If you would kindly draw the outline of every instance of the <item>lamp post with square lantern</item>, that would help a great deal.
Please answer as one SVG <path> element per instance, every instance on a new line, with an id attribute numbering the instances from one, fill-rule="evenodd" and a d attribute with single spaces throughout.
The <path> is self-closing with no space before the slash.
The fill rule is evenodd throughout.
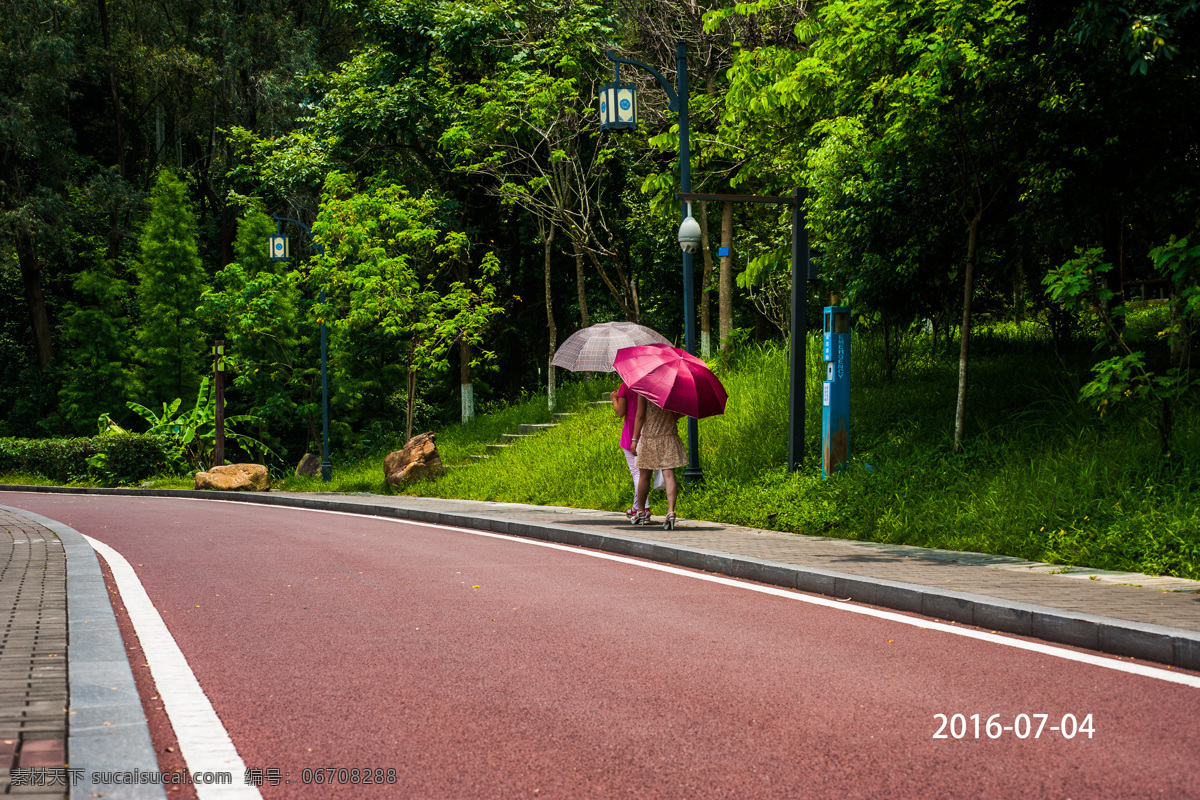
<path id="1" fill-rule="evenodd" d="M 321 471 L 322 481 L 326 482 L 330 481 L 332 468 L 330 457 L 329 432 L 329 414 L 327 368 L 327 330 L 324 318 L 320 324 L 322 418 L 322 452 Z M 283 231 L 283 223 L 289 222 L 297 226 L 307 234 L 319 256 L 324 252 L 323 245 L 316 241 L 310 228 L 297 220 L 273 214 L 273 218 L 277 221 L 277 234 L 268 237 L 268 249 L 269 259 L 273 261 L 284 261 L 290 259 L 290 239 Z M 321 304 L 325 304 L 325 290 L 322 286 L 319 298 Z"/>
<path id="2" fill-rule="evenodd" d="M 614 63 L 614 81 L 601 87 L 599 102 L 601 131 L 637 129 L 638 120 L 636 87 L 632 84 L 623 84 L 620 79 L 620 64 L 627 64 L 649 72 L 669 96 L 668 110 L 678 112 L 680 192 L 686 194 L 691 192 L 686 44 L 678 40 L 676 49 L 677 61 L 677 92 L 655 68 L 641 62 L 617 56 L 614 50 L 606 50 L 606 57 Z M 700 250 L 700 227 L 691 214 L 691 203 L 682 203 L 681 208 L 681 224 L 678 239 L 682 250 L 685 346 L 688 353 L 695 355 L 696 351 L 693 254 Z M 703 473 L 700 463 L 698 421 L 689 417 L 687 425 L 688 435 L 688 466 L 683 474 L 687 483 L 702 481 Z"/>

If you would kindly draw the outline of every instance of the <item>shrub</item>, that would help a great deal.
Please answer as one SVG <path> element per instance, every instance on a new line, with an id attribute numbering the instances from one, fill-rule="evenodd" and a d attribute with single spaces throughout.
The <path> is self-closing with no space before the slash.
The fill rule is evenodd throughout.
<path id="1" fill-rule="evenodd" d="M 90 480 L 119 483 L 142 480 L 172 467 L 172 449 L 169 443 L 160 437 L 141 434 L 125 433 L 86 438 L 50 439 L 0 439 L 0 472 L 18 472 L 35 474 L 60 483 Z"/>
<path id="2" fill-rule="evenodd" d="M 143 480 L 154 475 L 177 471 L 179 466 L 171 442 L 162 436 L 131 433 L 98 436 L 91 440 L 104 457 L 100 470 L 104 479 L 119 483 L 128 483 Z"/>

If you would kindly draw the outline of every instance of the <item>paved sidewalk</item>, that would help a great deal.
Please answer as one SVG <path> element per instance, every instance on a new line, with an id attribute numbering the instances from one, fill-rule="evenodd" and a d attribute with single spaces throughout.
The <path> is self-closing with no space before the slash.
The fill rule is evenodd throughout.
<path id="1" fill-rule="evenodd" d="M 0 647 L 0 793 L 39 798 L 64 798 L 68 792 L 66 785 L 46 786 L 47 782 L 65 781 L 68 692 L 66 558 L 64 547 L 52 531 L 23 517 L 0 509 L 0 609 L 7 609 L 4 635 Z"/>
<path id="2" fill-rule="evenodd" d="M 7 605 L 9 617 L 0 655 L 0 795 L 50 799 L 107 797 L 111 800 L 166 800 L 162 785 L 95 783 L 97 774 L 157 771 L 157 760 L 126 652 L 94 550 L 79 532 L 58 522 L 24 510 L 0 505 L 0 609 Z"/>

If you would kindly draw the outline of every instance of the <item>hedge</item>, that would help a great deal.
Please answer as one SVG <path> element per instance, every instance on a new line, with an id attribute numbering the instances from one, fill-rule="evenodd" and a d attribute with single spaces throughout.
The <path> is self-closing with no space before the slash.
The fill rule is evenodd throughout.
<path id="1" fill-rule="evenodd" d="M 128 483 L 142 480 L 173 469 L 174 450 L 164 438 L 144 434 L 126 433 L 105 435 L 88 438 L 39 439 L 0 438 L 0 472 L 20 472 L 36 474 L 53 481 L 65 483 L 76 481 L 93 480 L 109 483 Z"/>

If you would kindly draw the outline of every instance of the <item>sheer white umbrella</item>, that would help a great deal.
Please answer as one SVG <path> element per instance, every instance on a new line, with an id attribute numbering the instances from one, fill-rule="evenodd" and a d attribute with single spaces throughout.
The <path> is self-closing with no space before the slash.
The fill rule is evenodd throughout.
<path id="1" fill-rule="evenodd" d="M 577 331 L 565 340 L 555 353 L 551 363 L 571 371 L 615 372 L 613 364 L 617 351 L 623 348 L 656 343 L 669 344 L 667 339 L 652 329 L 632 322 L 610 322 L 593 325 Z"/>

